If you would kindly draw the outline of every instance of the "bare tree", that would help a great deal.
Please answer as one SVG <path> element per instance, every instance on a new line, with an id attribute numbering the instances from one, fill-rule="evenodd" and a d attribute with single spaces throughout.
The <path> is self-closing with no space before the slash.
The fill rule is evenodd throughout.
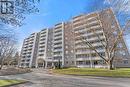
<path id="1" fill-rule="evenodd" d="M 2 22 L 6 24 L 9 24 L 15 26 L 21 26 L 24 24 L 22 23 L 25 18 L 25 15 L 32 13 L 40 12 L 39 11 L 37 7 L 37 3 L 41 0 L 0 0 L 0 6 L 1 4 L 0 8 L 1 6 L 0 11 L 0 22 Z"/>
<path id="2" fill-rule="evenodd" d="M 17 51 L 16 53 L 12 53 L 12 55 L 11 55 L 6 58 L 5 58 L 3 62 L 4 62 L 4 65 L 8 66 L 6 67 L 12 66 L 17 67 L 20 60 L 19 53 Z"/>
<path id="3" fill-rule="evenodd" d="M 11 54 L 11 55 L 5 58 L 4 57 L 3 64 L 4 65 L 8 67 L 10 66 L 13 60 L 13 54 Z"/>
<path id="4" fill-rule="evenodd" d="M 108 6 L 112 8 L 110 9 L 113 9 L 114 14 L 115 14 L 123 28 L 124 25 L 125 27 L 126 22 L 129 20 L 130 16 L 129 17 L 130 13 L 130 0 L 105 0 L 104 3 L 110 5 Z"/>
<path id="5" fill-rule="evenodd" d="M 2 69 L 4 62 L 5 59 L 10 57 L 15 51 L 16 50 L 15 45 L 15 41 L 11 38 L 13 37 L 9 37 L 5 36 L 7 37 L 0 37 L 0 65 L 1 63 L 0 69 Z"/>
<path id="6" fill-rule="evenodd" d="M 127 50 L 128 51 L 123 39 L 124 33 L 130 26 L 128 26 L 129 22 L 127 24 L 125 28 L 124 29 L 120 29 L 119 25 L 118 25 L 114 16 L 112 15 L 114 14 L 110 14 L 111 12 L 109 13 L 104 14 L 106 13 L 101 14 L 103 13 L 101 13 L 99 17 L 100 19 L 101 20 L 97 19 L 97 21 L 99 21 L 101 29 L 99 30 L 95 28 L 96 29 L 92 29 L 90 28 L 89 32 L 93 33 L 94 34 L 96 39 L 97 39 L 97 43 L 98 41 L 101 45 L 101 47 L 99 46 L 100 47 L 95 47 L 92 42 L 87 38 L 89 37 L 85 37 L 82 33 L 84 32 L 80 32 L 76 33 L 79 37 L 80 41 L 81 39 L 84 45 L 85 43 L 88 48 L 89 46 L 89 49 L 95 52 L 97 56 L 98 56 L 107 64 L 109 69 L 113 69 L 114 68 L 113 66 L 114 60 L 118 59 L 122 59 L 122 57 L 126 57 L 127 58 L 129 54 L 128 54 Z M 100 50 L 104 50 L 105 54 L 101 54 L 100 51 Z M 99 31 L 103 31 L 103 33 L 101 34 L 97 32 L 97 30 Z M 86 32 L 87 30 L 89 28 L 86 28 Z"/>
<path id="7" fill-rule="evenodd" d="M 0 30 L 0 62 L 1 66 L 0 70 L 2 68 L 4 59 L 8 58 L 14 53 L 15 49 L 15 45 L 14 36 L 15 38 L 14 30 L 9 28 L 8 24 L 9 25 L 14 26 L 18 26 L 18 27 L 23 25 L 23 20 L 24 20 L 26 15 L 29 14 L 39 12 L 38 8 L 37 7 L 37 3 L 41 0 L 0 0 L 0 27 L 1 25 Z"/>
<path id="8" fill-rule="evenodd" d="M 20 61 L 20 57 L 19 52 L 16 52 L 13 58 L 12 65 L 18 66 L 18 65 Z"/>
<path id="9" fill-rule="evenodd" d="M 114 68 L 113 64 L 114 65 L 115 60 L 123 59 L 121 58 L 124 57 L 127 59 L 129 55 L 129 53 L 126 46 L 124 42 L 124 35 L 127 35 L 130 31 L 130 19 L 129 21 L 127 14 L 128 16 L 128 12 L 130 4 L 130 0 L 127 0 L 127 2 L 124 0 L 105 0 L 105 3 L 109 4 L 109 5 L 111 9 L 111 10 L 106 11 L 102 10 L 99 15 L 99 19 L 95 19 L 101 23 L 100 27 L 104 29 L 101 30 L 105 33 L 103 33 L 104 38 L 101 38 L 102 35 L 101 35 L 97 33 L 97 29 L 90 29 L 90 32 L 94 34 L 98 41 L 98 42 L 103 46 L 98 48 L 94 46 L 92 42 L 89 41 L 87 37 L 82 36 L 82 33 L 80 32 L 76 33 L 81 37 L 79 37 L 86 46 L 88 46 L 90 50 L 94 51 L 96 54 L 98 56 L 107 64 L 109 69 L 113 69 Z M 120 24 L 118 24 L 116 17 L 120 17 L 121 14 L 125 14 L 126 20 L 126 21 L 125 25 L 120 27 Z M 99 48 L 105 50 L 105 54 L 101 54 L 99 51 Z"/>

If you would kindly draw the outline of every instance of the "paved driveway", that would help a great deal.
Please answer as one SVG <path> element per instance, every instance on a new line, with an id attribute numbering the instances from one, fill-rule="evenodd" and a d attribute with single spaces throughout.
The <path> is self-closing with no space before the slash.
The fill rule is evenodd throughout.
<path id="1" fill-rule="evenodd" d="M 112 78 L 96 77 L 80 77 L 74 76 L 58 75 L 53 75 L 47 74 L 47 70 L 43 69 L 36 69 L 38 70 L 34 70 L 34 72 L 26 74 L 15 75 L 7 76 L 0 76 L 0 79 L 21 79 L 30 81 L 30 83 L 27 83 L 22 85 L 16 86 L 12 86 L 15 87 L 130 87 L 130 79 L 128 78 Z"/>

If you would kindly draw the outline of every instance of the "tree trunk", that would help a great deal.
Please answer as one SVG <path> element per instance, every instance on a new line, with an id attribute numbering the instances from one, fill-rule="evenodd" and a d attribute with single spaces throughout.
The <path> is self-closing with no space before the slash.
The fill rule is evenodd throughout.
<path id="1" fill-rule="evenodd" d="M 113 70 L 113 67 L 111 63 L 109 66 L 109 70 Z"/>
<path id="2" fill-rule="evenodd" d="M 58 61 L 58 69 L 61 69 L 60 58 Z"/>
<path id="3" fill-rule="evenodd" d="M 1 70 L 3 66 L 3 62 L 1 62 L 0 70 Z"/>
<path id="4" fill-rule="evenodd" d="M 3 65 L 3 58 L 1 58 L 0 65 L 1 63 L 0 67 L 0 71 L 2 69 Z"/>
<path id="5" fill-rule="evenodd" d="M 109 70 L 113 70 L 114 69 L 113 66 L 113 61 L 109 61 L 108 64 L 108 68 Z"/>

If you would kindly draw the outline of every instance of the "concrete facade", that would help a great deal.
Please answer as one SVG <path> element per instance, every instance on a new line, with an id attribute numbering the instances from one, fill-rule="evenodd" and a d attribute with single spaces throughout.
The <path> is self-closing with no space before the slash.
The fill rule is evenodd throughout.
<path id="1" fill-rule="evenodd" d="M 97 55 L 95 51 L 93 51 L 90 47 L 85 44 L 84 43 L 80 37 L 86 38 L 93 46 L 99 53 L 101 55 L 105 56 L 105 50 L 102 43 L 104 43 L 105 39 L 105 33 L 109 31 L 114 32 L 113 34 L 108 37 L 112 38 L 109 40 L 109 44 L 111 45 L 114 39 L 114 34 L 119 32 L 120 28 L 120 26 L 118 22 L 111 9 L 107 9 L 100 12 L 94 12 L 89 14 L 85 14 L 74 17 L 69 21 L 56 24 L 53 28 L 41 30 L 39 33 L 34 33 L 34 38 L 31 51 L 31 56 L 28 67 L 39 67 L 50 68 L 58 66 L 59 62 L 62 67 L 68 67 L 72 66 L 81 67 L 107 67 L 107 66 L 101 58 Z M 117 67 L 130 67 L 130 55 L 124 40 L 123 37 L 118 45 L 114 62 L 114 66 Z M 24 49 L 30 44 L 25 41 L 28 41 L 28 38 L 24 40 L 21 55 L 21 67 L 26 67 L 26 63 L 22 62 L 26 59 L 29 59 L 24 56 L 29 49 Z M 101 38 L 99 42 L 99 38 L 97 38 L 97 34 Z M 80 35 L 76 34 L 80 32 Z"/>
<path id="2" fill-rule="evenodd" d="M 21 52 L 21 60 L 19 66 L 22 67 L 35 67 L 36 63 L 36 58 L 37 56 L 36 57 L 37 53 L 38 42 L 37 44 L 38 37 L 38 33 L 34 33 L 32 34 L 27 38 L 25 38 L 23 44 Z"/>

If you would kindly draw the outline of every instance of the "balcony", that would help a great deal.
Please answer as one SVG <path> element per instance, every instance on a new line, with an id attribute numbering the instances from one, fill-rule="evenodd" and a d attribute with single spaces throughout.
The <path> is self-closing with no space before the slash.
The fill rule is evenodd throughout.
<path id="1" fill-rule="evenodd" d="M 94 20 L 99 16 L 93 16 L 88 18 L 88 15 L 87 17 L 86 15 L 87 21 Z"/>
<path id="2" fill-rule="evenodd" d="M 40 41 L 45 41 L 47 39 L 45 38 L 40 38 Z"/>
<path id="3" fill-rule="evenodd" d="M 84 42 L 81 40 L 77 40 L 76 39 L 75 44 L 82 43 Z"/>
<path id="4" fill-rule="evenodd" d="M 56 27 L 62 26 L 63 22 L 62 22 L 55 24 L 55 28 Z"/>
<path id="5" fill-rule="evenodd" d="M 45 47 L 45 45 L 41 46 L 40 44 L 39 49 L 44 49 Z"/>
<path id="6" fill-rule="evenodd" d="M 60 30 L 58 30 L 54 32 L 54 35 L 62 34 L 62 29 Z"/>
<path id="7" fill-rule="evenodd" d="M 98 25 L 100 23 L 96 20 L 94 21 L 93 21 L 89 23 L 86 24 L 92 26 L 94 25 L 92 24 Z"/>
<path id="8" fill-rule="evenodd" d="M 57 36 L 59 37 L 54 37 L 54 41 L 62 40 L 62 36 Z"/>
<path id="9" fill-rule="evenodd" d="M 62 38 L 61 40 L 57 40 L 53 42 L 55 43 L 53 44 L 58 43 L 62 42 Z"/>
<path id="10" fill-rule="evenodd" d="M 40 45 L 47 44 L 45 42 L 47 41 L 40 41 L 39 43 Z"/>
<path id="11" fill-rule="evenodd" d="M 54 36 L 55 38 L 62 37 L 62 33 L 58 34 L 55 34 Z"/>
<path id="12" fill-rule="evenodd" d="M 40 52 L 42 53 L 46 51 L 43 49 L 39 49 L 39 53 Z"/>
<path id="13" fill-rule="evenodd" d="M 54 54 L 54 57 L 61 56 L 63 55 L 61 54 Z"/>
<path id="14" fill-rule="evenodd" d="M 94 25 L 96 26 L 91 26 L 90 30 L 91 29 L 95 29 L 100 28 L 100 25 Z"/>
<path id="15" fill-rule="evenodd" d="M 62 57 L 63 56 L 56 56 L 55 55 L 54 60 L 59 60 L 60 59 L 61 61 Z"/>
<path id="16" fill-rule="evenodd" d="M 76 52 L 77 56 L 79 54 L 89 54 L 90 53 L 89 49 L 88 51 L 84 51 Z"/>
<path id="17" fill-rule="evenodd" d="M 57 25 L 54 29 L 54 32 L 56 32 L 60 30 L 62 30 L 62 25 L 58 26 Z"/>
<path id="18" fill-rule="evenodd" d="M 44 53 L 40 52 L 38 53 L 38 57 L 43 57 L 44 55 Z"/>
<path id="19" fill-rule="evenodd" d="M 101 38 L 101 40 L 105 38 L 104 36 L 100 36 L 102 37 L 97 38 L 99 37 L 94 37 L 86 40 L 89 41 L 100 40 Z"/>
<path id="20" fill-rule="evenodd" d="M 92 32 L 88 33 L 86 33 L 83 35 L 82 36 L 86 37 L 92 35 L 96 35 Z M 104 32 L 102 31 L 96 31 L 96 34 L 100 34 Z"/>
<path id="21" fill-rule="evenodd" d="M 80 24 L 78 25 L 82 24 L 86 24 L 85 23 L 84 21 L 80 19 L 81 20 L 79 20 L 75 22 L 73 22 L 73 24 L 74 26 Z"/>
<path id="22" fill-rule="evenodd" d="M 89 56 L 88 58 L 76 58 L 76 61 L 83 61 L 90 60 Z"/>
<path id="23" fill-rule="evenodd" d="M 84 48 L 88 48 L 88 45 L 80 45 L 82 46 L 78 45 L 80 46 L 75 46 L 75 49 Z"/>
<path id="24" fill-rule="evenodd" d="M 46 35 L 40 35 L 40 38 L 42 38 L 46 37 Z"/>
<path id="25" fill-rule="evenodd" d="M 46 31 L 42 31 L 41 30 L 40 35 L 46 35 Z"/>
<path id="26" fill-rule="evenodd" d="M 46 40 L 40 40 L 39 42 L 41 45 L 41 43 L 45 44 Z"/>
<path id="27" fill-rule="evenodd" d="M 74 17 L 73 18 L 73 22 L 75 22 L 84 18 L 86 16 L 84 15 L 79 15 Z"/>
<path id="28" fill-rule="evenodd" d="M 99 42 L 100 43 L 96 43 L 96 42 L 91 45 L 93 46 L 101 46 L 106 43 L 103 42 L 103 44 Z"/>
<path id="29" fill-rule="evenodd" d="M 33 48 L 28 48 L 28 51 L 32 51 Z"/>
<path id="30" fill-rule="evenodd" d="M 54 48 L 61 47 L 62 47 L 62 42 L 61 44 L 55 45 L 54 44 Z"/>
<path id="31" fill-rule="evenodd" d="M 52 51 L 57 52 L 62 52 L 63 51 L 62 47 L 61 49 L 55 49 Z"/>

